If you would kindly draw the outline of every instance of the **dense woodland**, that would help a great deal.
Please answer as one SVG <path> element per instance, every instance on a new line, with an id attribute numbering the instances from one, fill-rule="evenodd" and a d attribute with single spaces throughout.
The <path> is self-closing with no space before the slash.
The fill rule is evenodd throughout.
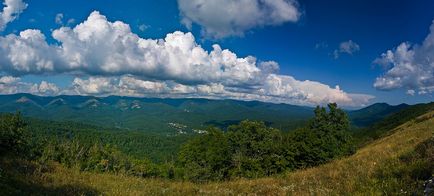
<path id="1" fill-rule="evenodd" d="M 1 153 L 25 155 L 29 159 L 37 161 L 42 167 L 53 161 L 61 163 L 65 166 L 83 171 L 123 173 L 136 176 L 147 177 L 157 177 L 175 179 L 183 179 L 197 181 L 224 180 L 242 177 L 253 178 L 268 176 L 291 170 L 315 166 L 329 161 L 338 157 L 349 155 L 355 151 L 350 132 L 350 125 L 346 113 L 334 104 L 329 104 L 328 108 L 320 107 L 315 108 L 315 117 L 311 119 L 307 125 L 292 132 L 286 132 L 266 126 L 263 122 L 246 120 L 230 127 L 224 131 L 214 127 L 207 128 L 207 133 L 189 137 L 159 138 L 162 136 L 144 135 L 137 132 L 125 132 L 113 130 L 101 132 L 95 127 L 71 123 L 62 124 L 53 122 L 48 125 L 43 121 L 33 120 L 25 120 L 19 113 L 1 115 Z M 167 156 L 155 154 L 156 151 Z M 149 150 L 149 145 L 156 149 Z"/>
<path id="2" fill-rule="evenodd" d="M 70 141 L 75 140 L 87 145 L 98 143 L 116 147 L 119 151 L 132 157 L 138 159 L 148 158 L 154 162 L 164 162 L 176 159 L 176 153 L 180 146 L 192 137 L 191 136 L 182 134 L 174 136 L 127 130 L 123 129 L 110 128 L 100 127 L 92 125 L 78 123 L 69 121 L 64 122 L 40 120 L 32 118 L 25 118 L 27 132 L 32 133 L 32 137 L 41 143 L 48 141 Z"/>

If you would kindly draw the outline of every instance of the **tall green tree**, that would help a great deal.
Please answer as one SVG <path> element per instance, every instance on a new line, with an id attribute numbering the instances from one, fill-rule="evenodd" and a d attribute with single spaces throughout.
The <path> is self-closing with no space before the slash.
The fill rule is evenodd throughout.
<path id="1" fill-rule="evenodd" d="M 228 140 L 225 134 L 220 130 L 216 128 L 209 128 L 206 133 L 188 141 L 181 149 L 179 153 L 179 161 L 185 170 L 185 178 L 197 181 L 216 180 L 220 180 L 228 178 L 229 169 L 231 165 L 230 160 L 231 157 L 230 152 L 230 148 Z"/>
<path id="2" fill-rule="evenodd" d="M 0 116 L 0 153 L 18 153 L 26 148 L 27 142 L 27 136 L 25 133 L 25 123 L 19 112 L 15 114 L 5 114 Z"/>
<path id="3" fill-rule="evenodd" d="M 228 128 L 228 136 L 231 148 L 232 160 L 231 176 L 248 177 L 254 177 L 267 176 L 281 172 L 287 169 L 288 164 L 289 165 L 287 157 L 285 157 L 285 150 L 282 145 L 283 141 L 283 136 L 279 130 L 268 127 L 262 122 L 250 121 L 242 121 L 239 125 L 235 125 Z"/>
<path id="4" fill-rule="evenodd" d="M 355 149 L 349 130 L 350 126 L 348 118 L 345 112 L 337 107 L 336 103 L 330 103 L 328 106 L 328 111 L 326 108 L 318 106 L 315 110 L 315 116 L 309 123 L 307 127 L 299 129 L 292 134 L 292 139 L 295 143 L 295 158 L 297 167 L 308 167 L 318 165 L 329 161 L 333 159 L 353 153 Z"/>

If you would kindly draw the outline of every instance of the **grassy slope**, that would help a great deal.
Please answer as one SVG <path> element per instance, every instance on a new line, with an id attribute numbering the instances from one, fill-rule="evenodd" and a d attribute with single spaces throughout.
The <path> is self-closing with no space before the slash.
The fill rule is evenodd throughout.
<path id="1" fill-rule="evenodd" d="M 361 149 L 355 155 L 317 167 L 288 173 L 288 174 L 274 177 L 250 180 L 242 179 L 226 182 L 216 182 L 205 184 L 195 184 L 188 182 L 183 182 L 155 179 L 146 179 L 108 174 L 100 174 L 81 172 L 59 166 L 54 166 L 53 171 L 34 178 L 44 182 L 44 190 L 54 190 L 54 192 L 65 189 L 72 194 L 78 194 L 87 192 L 112 195 L 159 195 L 163 194 L 178 195 L 204 194 L 221 195 L 251 193 L 280 195 L 293 194 L 321 194 L 319 195 L 358 193 L 382 194 L 384 190 L 396 191 L 397 179 L 387 178 L 378 178 L 377 174 L 379 169 L 383 168 L 392 162 L 396 162 L 399 156 L 412 151 L 417 144 L 433 136 L 434 128 L 434 111 L 419 118 L 408 122 L 392 130 L 393 134 L 377 140 Z"/>
<path id="2" fill-rule="evenodd" d="M 354 131 L 354 137 L 358 140 L 356 142 L 360 148 L 388 134 L 390 134 L 389 130 L 393 129 L 398 126 L 419 116 L 431 111 L 434 111 L 434 102 L 430 103 L 425 103 L 413 105 L 403 109 L 395 113 L 389 115 L 380 121 L 377 122 L 368 127 L 360 129 Z"/>

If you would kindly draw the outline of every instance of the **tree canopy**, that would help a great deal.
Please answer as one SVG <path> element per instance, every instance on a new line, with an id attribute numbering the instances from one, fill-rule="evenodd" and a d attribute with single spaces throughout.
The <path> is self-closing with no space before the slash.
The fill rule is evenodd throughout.
<path id="1" fill-rule="evenodd" d="M 349 121 L 345 112 L 338 108 L 336 104 L 328 104 L 327 108 L 318 106 L 315 110 L 315 115 L 306 126 L 292 132 L 286 132 L 266 126 L 264 122 L 246 120 L 231 126 L 225 131 L 212 127 L 208 128 L 205 134 L 199 134 L 195 137 L 188 140 L 180 149 L 177 156 L 163 163 L 154 163 L 147 157 L 128 154 L 129 146 L 153 141 L 134 137 L 138 134 L 123 132 L 119 134 L 97 131 L 95 127 L 87 127 L 64 125 L 48 128 L 40 123 L 32 130 L 32 134 L 26 133 L 25 123 L 19 114 L 0 116 L 0 152 L 17 152 L 24 149 L 32 152 L 34 158 L 43 163 L 50 161 L 56 161 L 68 167 L 73 167 L 85 171 L 125 173 L 145 177 L 181 178 L 196 181 L 221 180 L 236 178 L 254 178 L 273 175 L 290 170 L 315 166 L 339 157 L 348 155 L 354 152 L 352 140 L 349 130 Z M 130 137 L 117 137 L 124 134 L 134 134 Z M 78 127 L 81 131 L 67 131 Z"/>
<path id="2" fill-rule="evenodd" d="M 338 157 L 348 155 L 354 152 L 354 148 L 349 130 L 350 126 L 348 118 L 345 112 L 338 108 L 336 104 L 332 103 L 326 108 L 318 106 L 315 110 L 315 116 L 305 127 L 301 128 L 294 132 L 286 133 L 276 129 L 268 127 L 262 122 L 252 121 L 246 120 L 237 125 L 230 126 L 226 133 L 214 128 L 210 129 L 207 134 L 199 136 L 184 145 L 179 155 L 179 159 L 186 170 L 188 179 L 196 180 L 223 179 L 229 178 L 246 177 L 250 178 L 273 175 L 291 169 L 310 167 L 327 162 Z"/>

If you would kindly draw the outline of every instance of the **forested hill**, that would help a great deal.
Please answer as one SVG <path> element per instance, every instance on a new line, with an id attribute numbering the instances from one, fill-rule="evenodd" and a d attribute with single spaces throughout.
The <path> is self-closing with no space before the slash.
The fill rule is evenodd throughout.
<path id="1" fill-rule="evenodd" d="M 25 116 L 60 121 L 73 121 L 107 127 L 113 127 L 158 133 L 171 134 L 181 134 L 195 132 L 199 132 L 210 126 L 216 126 L 221 128 L 225 128 L 229 125 L 236 124 L 245 119 L 258 120 L 264 121 L 268 125 L 285 130 L 289 130 L 304 124 L 305 120 L 312 117 L 313 108 L 283 104 L 275 104 L 252 101 L 219 100 L 197 99 L 175 99 L 153 98 L 139 98 L 111 96 L 107 97 L 71 96 L 44 97 L 27 94 L 17 94 L 13 95 L 0 95 L 0 112 L 12 112 L 19 111 Z"/>
<path id="2" fill-rule="evenodd" d="M 111 96 L 107 97 L 73 96 L 64 95 L 53 97 L 45 97 L 28 94 L 16 94 L 12 95 L 0 95 L 0 112 L 14 112 L 19 111 L 25 116 L 58 121 L 72 121 L 111 128 L 117 128 L 173 135 L 185 134 L 203 131 L 210 126 L 225 128 L 246 119 L 264 121 L 266 125 L 286 131 L 291 130 L 304 125 L 308 119 L 312 117 L 314 108 L 310 107 L 281 104 L 267 103 L 254 101 L 220 100 L 198 99 L 142 98 Z M 406 107 L 408 105 L 391 106 L 387 104 L 375 104 L 364 109 L 348 112 L 353 125 L 360 126 L 367 126 L 383 118 L 388 115 Z"/>
<path id="3" fill-rule="evenodd" d="M 406 108 L 410 106 L 410 105 L 405 104 L 401 104 L 393 106 L 386 103 L 376 103 L 361 109 L 360 110 L 350 111 L 348 113 L 352 121 L 352 125 L 360 127 L 371 125 L 389 115 L 399 111 Z"/>

